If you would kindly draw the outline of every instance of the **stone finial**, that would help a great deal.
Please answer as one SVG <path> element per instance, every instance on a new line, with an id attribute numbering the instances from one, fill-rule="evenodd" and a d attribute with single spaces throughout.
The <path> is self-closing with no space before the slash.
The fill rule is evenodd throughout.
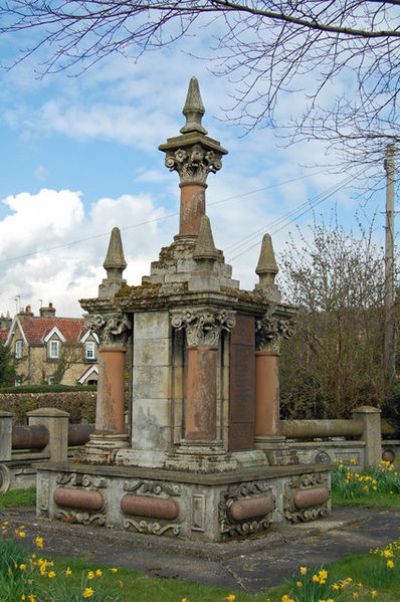
<path id="1" fill-rule="evenodd" d="M 201 218 L 199 232 L 197 242 L 193 254 L 193 258 L 198 261 L 201 260 L 215 261 L 218 256 L 218 252 L 215 246 L 212 233 L 211 226 L 209 218 L 204 214 Z"/>
<path id="2" fill-rule="evenodd" d="M 122 272 L 127 266 L 124 255 L 120 231 L 119 227 L 114 227 L 112 230 L 106 257 L 103 266 L 107 272 L 110 270 L 117 270 Z"/>
<path id="3" fill-rule="evenodd" d="M 255 285 L 256 290 L 263 290 L 269 297 L 275 301 L 280 301 L 280 295 L 279 290 L 275 283 L 275 278 L 279 270 L 275 258 L 271 236 L 267 233 L 263 237 L 259 259 L 256 269 L 256 273 L 259 277 L 259 283 Z"/>
<path id="4" fill-rule="evenodd" d="M 261 250 L 258 262 L 256 269 L 256 273 L 260 278 L 260 283 L 264 278 L 265 283 L 272 284 L 274 283 L 275 277 L 279 270 L 276 262 L 274 253 L 273 248 L 271 236 L 268 234 L 264 234 L 262 241 Z"/>
<path id="5" fill-rule="evenodd" d="M 204 114 L 205 110 L 201 97 L 198 81 L 196 77 L 192 77 L 189 84 L 188 91 L 185 104 L 182 112 L 186 118 L 186 124 L 179 130 L 182 134 L 194 132 L 198 132 L 205 135 L 209 132 L 202 126 L 201 121 Z"/>
<path id="6" fill-rule="evenodd" d="M 103 266 L 107 272 L 107 276 L 99 287 L 99 297 L 109 297 L 114 295 L 120 288 L 123 283 L 122 274 L 127 266 L 124 255 L 120 231 L 119 227 L 113 227 L 111 234 L 109 244 L 105 260 Z"/>

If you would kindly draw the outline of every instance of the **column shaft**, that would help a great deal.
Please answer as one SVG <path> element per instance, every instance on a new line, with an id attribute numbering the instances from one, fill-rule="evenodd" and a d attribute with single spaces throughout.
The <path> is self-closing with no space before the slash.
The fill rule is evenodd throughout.
<path id="1" fill-rule="evenodd" d="M 185 420 L 185 438 L 192 440 L 214 440 L 216 437 L 216 381 L 217 359 L 217 349 L 206 346 L 188 347 L 187 388 L 186 395 Z"/>
<path id="2" fill-rule="evenodd" d="M 255 433 L 256 437 L 267 437 L 280 435 L 279 381 L 279 355 L 261 351 L 256 353 L 256 402 Z"/>
<path id="3" fill-rule="evenodd" d="M 206 185 L 199 184 L 180 184 L 181 193 L 180 206 L 180 226 L 179 235 L 197 235 L 199 231 L 201 217 L 205 214 L 205 191 Z"/>
<path id="4" fill-rule="evenodd" d="M 125 361 L 125 349 L 104 348 L 99 350 L 98 365 L 99 363 L 99 373 L 96 412 L 96 434 L 105 433 L 112 433 L 121 434 L 125 432 L 124 408 L 124 383 Z"/>

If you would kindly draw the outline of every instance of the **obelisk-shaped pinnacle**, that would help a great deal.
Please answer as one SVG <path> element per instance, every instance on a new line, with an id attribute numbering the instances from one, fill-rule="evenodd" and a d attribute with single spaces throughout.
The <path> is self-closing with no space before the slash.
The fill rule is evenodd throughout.
<path id="1" fill-rule="evenodd" d="M 270 275 L 271 280 L 269 281 L 273 282 L 275 277 L 279 270 L 276 262 L 272 244 L 272 240 L 270 234 L 264 234 L 262 241 L 261 250 L 258 262 L 256 269 L 256 274 L 259 276 Z"/>
<path id="2" fill-rule="evenodd" d="M 200 93 L 199 84 L 197 78 L 193 76 L 190 81 L 185 104 L 182 112 L 186 118 L 186 124 L 179 130 L 182 134 L 194 132 L 198 132 L 205 135 L 209 132 L 202 126 L 201 121 L 204 114 L 205 110 Z"/>
<path id="3" fill-rule="evenodd" d="M 124 255 L 120 231 L 119 227 L 114 227 L 112 230 L 106 257 L 103 266 L 108 273 L 110 270 L 122 273 L 127 266 Z"/>
<path id="4" fill-rule="evenodd" d="M 218 256 L 218 252 L 215 246 L 212 233 L 210 221 L 207 215 L 203 215 L 201 218 L 198 237 L 196 245 L 193 254 L 193 258 L 196 260 L 208 260 L 215 261 Z"/>

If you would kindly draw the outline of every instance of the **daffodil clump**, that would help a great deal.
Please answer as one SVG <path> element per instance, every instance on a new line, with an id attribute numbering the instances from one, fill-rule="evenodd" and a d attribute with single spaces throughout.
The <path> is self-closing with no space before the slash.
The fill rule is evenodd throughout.
<path id="1" fill-rule="evenodd" d="M 400 540 L 399 540 L 389 544 L 383 548 L 377 548 L 369 551 L 373 557 L 373 561 L 365 578 L 370 582 L 379 583 L 383 586 L 385 586 L 396 580 L 399 581 L 400 555 Z"/>
<path id="2" fill-rule="evenodd" d="M 22 525 L 10 532 L 10 526 L 8 521 L 4 521 L 1 525 L 2 534 L 4 538 L 0 541 L 0 602 L 83 602 L 87 600 L 94 602 L 117 602 L 121 601 L 120 590 L 123 586 L 123 581 L 117 580 L 114 594 L 105 593 L 102 579 L 105 569 L 88 569 L 75 576 L 73 570 L 69 567 L 59 569 L 53 560 L 45 558 L 42 553 L 45 546 L 43 537 L 38 536 L 31 539 L 36 551 L 29 555 L 23 547 L 17 544 L 14 540 L 29 538 L 26 528 Z M 117 573 L 119 569 L 109 568 L 106 572 Z"/>
<path id="3" fill-rule="evenodd" d="M 335 580 L 331 577 L 326 569 L 322 568 L 315 570 L 304 567 L 300 567 L 298 574 L 294 576 L 289 583 L 290 589 L 289 594 L 284 594 L 281 598 L 281 602 L 335 602 L 353 600 L 363 601 L 376 599 L 379 596 L 377 590 L 373 588 L 366 588 L 363 583 L 354 581 L 350 576 L 339 580 Z"/>
<path id="4" fill-rule="evenodd" d="M 355 471 L 352 467 L 352 462 L 347 466 L 340 461 L 332 473 L 332 487 L 334 491 L 338 493 L 345 499 L 350 499 L 376 493 L 387 494 L 396 494 L 400 493 L 400 474 L 390 462 L 382 460 L 378 467 L 361 472 Z"/>

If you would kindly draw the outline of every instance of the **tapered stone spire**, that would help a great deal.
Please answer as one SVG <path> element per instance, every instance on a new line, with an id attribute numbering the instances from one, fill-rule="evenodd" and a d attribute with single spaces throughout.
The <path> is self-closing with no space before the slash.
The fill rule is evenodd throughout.
<path id="1" fill-rule="evenodd" d="M 179 130 L 183 134 L 193 132 L 199 132 L 205 135 L 209 132 L 202 126 L 201 121 L 204 114 L 205 110 L 201 97 L 197 78 L 193 76 L 190 81 L 185 104 L 182 112 L 186 118 L 186 124 Z"/>
<path id="2" fill-rule="evenodd" d="M 205 214 L 205 190 L 207 186 L 207 178 L 210 173 L 215 173 L 222 168 L 222 156 L 227 154 L 227 150 L 222 147 L 220 143 L 207 135 L 207 130 L 200 124 L 205 110 L 200 94 L 198 80 L 193 76 L 190 81 L 186 100 L 183 111 L 186 118 L 186 123 L 180 130 L 181 134 L 167 139 L 166 143 L 160 145 L 158 149 L 165 153 L 165 165 L 169 170 L 178 172 L 180 180 L 181 197 L 179 233 L 179 237 L 193 237 L 198 235 L 201 217 Z"/>
<path id="3" fill-rule="evenodd" d="M 123 272 L 127 266 L 124 255 L 120 231 L 119 227 L 113 227 L 111 234 L 109 244 L 105 260 L 103 266 L 107 272 L 107 276 L 99 287 L 99 297 L 109 297 L 115 294 L 120 289 L 121 285 L 125 282 L 122 278 Z"/>
<path id="4" fill-rule="evenodd" d="M 196 245 L 194 250 L 193 257 L 195 260 L 199 261 L 203 260 L 214 261 L 218 258 L 218 252 L 215 246 L 212 233 L 210 221 L 207 215 L 203 215 L 201 219 L 198 237 Z"/>
<path id="5" fill-rule="evenodd" d="M 259 283 L 255 285 L 256 290 L 262 290 L 272 299 L 276 301 L 280 301 L 280 293 L 278 288 L 275 283 L 275 278 L 279 270 L 276 261 L 273 249 L 272 240 L 270 234 L 264 234 L 262 241 L 260 255 L 256 269 L 256 273 L 259 277 Z"/>

